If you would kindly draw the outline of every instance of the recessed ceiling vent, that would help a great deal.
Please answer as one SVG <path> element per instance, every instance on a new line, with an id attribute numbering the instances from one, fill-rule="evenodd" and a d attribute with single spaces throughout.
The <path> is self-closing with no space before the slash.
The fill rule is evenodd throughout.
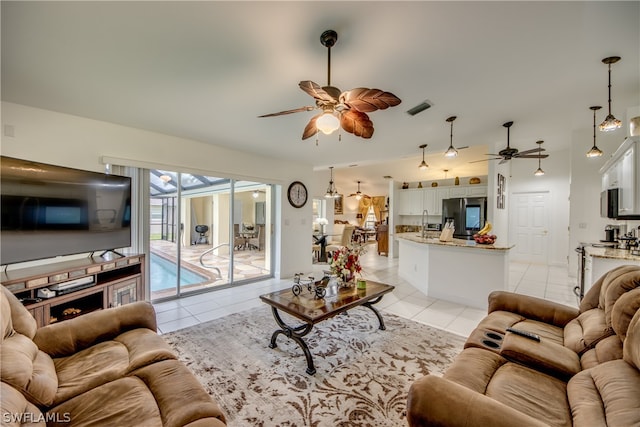
<path id="1" fill-rule="evenodd" d="M 414 116 L 419 113 L 425 110 L 430 108 L 432 105 L 431 101 L 426 100 L 421 103 L 406 111 L 409 115 Z"/>

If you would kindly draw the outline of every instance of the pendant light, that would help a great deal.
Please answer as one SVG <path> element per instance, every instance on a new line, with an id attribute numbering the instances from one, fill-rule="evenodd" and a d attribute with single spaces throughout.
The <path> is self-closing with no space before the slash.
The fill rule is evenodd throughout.
<path id="1" fill-rule="evenodd" d="M 541 157 L 538 157 L 538 168 L 534 173 L 535 176 L 542 176 L 545 174 L 544 170 L 541 169 Z M 536 144 L 538 144 L 538 156 L 540 156 L 542 150 L 541 148 L 541 144 L 544 142 L 541 140 L 539 141 L 537 141 Z"/>
<path id="2" fill-rule="evenodd" d="M 450 145 L 444 154 L 445 157 L 456 157 L 458 154 L 458 152 L 454 147 L 452 143 L 453 121 L 458 117 L 454 116 L 449 117 L 445 120 L 450 123 Z"/>
<path id="3" fill-rule="evenodd" d="M 611 65 L 617 62 L 622 58 L 617 56 L 603 58 L 602 62 L 608 65 L 608 105 L 609 113 L 604 120 L 599 126 L 600 131 L 613 131 L 621 127 L 621 121 L 617 119 L 612 115 L 611 110 Z"/>
<path id="4" fill-rule="evenodd" d="M 428 168 L 428 164 L 425 161 L 425 157 L 424 159 L 425 153 L 425 149 L 427 146 L 427 144 L 423 144 L 418 147 L 422 149 L 422 161 L 419 166 L 420 171 L 421 170 L 425 170 Z"/>
<path id="5" fill-rule="evenodd" d="M 360 185 L 361 181 L 357 181 L 358 186 L 357 188 L 357 192 L 355 194 L 355 199 L 358 200 L 362 199 L 363 196 L 360 190 Z"/>
<path id="6" fill-rule="evenodd" d="M 590 158 L 593 157 L 597 157 L 602 156 L 603 152 L 596 146 L 596 111 L 602 108 L 601 106 L 591 106 L 590 109 L 593 110 L 593 145 L 591 149 L 586 153 L 586 156 Z"/>
<path id="7" fill-rule="evenodd" d="M 338 198 L 339 196 L 333 180 L 333 167 L 329 167 L 330 171 L 330 178 L 329 185 L 326 192 L 324 196 L 326 198 Z"/>

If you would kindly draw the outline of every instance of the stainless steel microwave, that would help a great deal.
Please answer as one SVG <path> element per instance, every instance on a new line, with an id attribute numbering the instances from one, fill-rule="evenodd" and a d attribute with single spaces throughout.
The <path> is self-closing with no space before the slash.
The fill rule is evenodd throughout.
<path id="1" fill-rule="evenodd" d="M 619 189 L 617 188 L 602 191 L 600 197 L 600 216 L 606 218 L 619 218 Z"/>

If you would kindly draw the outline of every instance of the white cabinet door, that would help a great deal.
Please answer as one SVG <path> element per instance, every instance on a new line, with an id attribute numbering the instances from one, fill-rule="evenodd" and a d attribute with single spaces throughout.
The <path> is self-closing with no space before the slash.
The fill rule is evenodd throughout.
<path id="1" fill-rule="evenodd" d="M 404 190 L 400 190 L 398 200 L 398 211 L 399 215 L 420 215 L 422 211 L 423 198 L 423 194 L 422 189 L 408 189 Z"/>
<path id="2" fill-rule="evenodd" d="M 437 188 L 436 191 L 434 211 L 433 214 L 436 215 L 441 215 L 442 213 L 442 201 L 451 197 L 450 194 L 450 189 L 448 188 Z"/>
<path id="3" fill-rule="evenodd" d="M 635 181 L 635 147 L 633 144 L 623 155 L 618 163 L 619 183 L 620 194 L 619 197 L 619 213 L 622 215 L 629 215 L 638 212 L 634 212 L 635 204 Z"/>
<path id="4" fill-rule="evenodd" d="M 466 197 L 468 195 L 467 191 L 467 187 L 463 187 L 456 186 L 449 188 L 450 192 L 450 198 Z"/>
<path id="5" fill-rule="evenodd" d="M 436 211 L 436 199 L 437 201 L 436 193 L 436 189 L 423 189 L 423 209 L 427 210 L 429 215 L 433 215 L 437 214 Z"/>
<path id="6" fill-rule="evenodd" d="M 471 186 L 473 187 L 468 187 L 467 194 L 468 192 L 468 196 L 480 197 L 484 197 L 487 196 L 487 186 Z"/>

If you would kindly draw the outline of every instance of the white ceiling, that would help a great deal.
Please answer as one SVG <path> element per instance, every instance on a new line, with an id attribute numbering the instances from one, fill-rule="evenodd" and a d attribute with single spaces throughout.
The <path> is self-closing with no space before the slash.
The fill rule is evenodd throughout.
<path id="1" fill-rule="evenodd" d="M 486 174 L 486 163 L 467 163 L 482 157 L 495 142 L 507 143 L 504 122 L 512 119 L 511 145 L 522 150 L 535 147 L 535 140 L 543 139 L 548 153 L 569 147 L 574 130 L 590 128 L 593 119 L 589 105 L 607 105 L 607 69 L 600 59 L 617 54 L 623 60 L 613 66 L 613 114 L 623 119 L 627 108 L 640 105 L 640 2 L 311 2 L 12 2 L 2 1 L 2 100 L 165 133 L 241 150 L 312 164 L 318 171 L 336 165 L 336 175 L 345 182 L 363 181 L 362 190 L 381 183 L 383 174 L 400 181 L 441 179 L 445 167 L 455 175 L 468 176 Z M 375 126 L 374 137 L 368 141 L 343 132 L 341 143 L 335 135 L 300 141 L 304 126 L 315 113 L 306 112 L 271 118 L 256 118 L 260 115 L 312 104 L 311 98 L 297 87 L 300 80 L 311 80 L 325 86 L 327 75 L 327 52 L 318 39 L 326 28 L 338 31 L 338 42 L 332 50 L 332 84 L 344 90 L 364 86 L 390 91 L 403 100 L 399 106 L 369 114 Z M 447 163 L 439 156 L 449 144 L 449 125 L 444 120 L 451 115 L 459 116 L 454 125 L 454 146 L 470 146 L 459 159 Z M 420 144 L 426 143 L 430 172 L 418 174 L 417 165 L 421 159 Z M 412 118 L 405 111 L 426 99 L 434 106 Z M 606 114 L 605 107 L 598 115 L 599 122 Z M 368 168 L 347 167 L 355 163 Z"/>

